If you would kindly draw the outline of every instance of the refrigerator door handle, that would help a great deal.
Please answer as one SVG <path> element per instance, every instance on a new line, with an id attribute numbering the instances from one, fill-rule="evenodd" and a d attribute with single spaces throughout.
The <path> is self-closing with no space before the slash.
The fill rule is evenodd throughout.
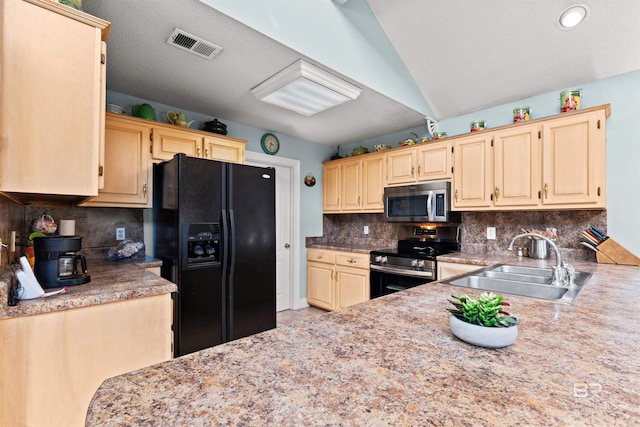
<path id="1" fill-rule="evenodd" d="M 228 291 L 228 317 L 229 321 L 228 328 L 228 339 L 232 339 L 234 336 L 233 325 L 234 327 L 233 313 L 234 301 L 234 280 L 236 256 L 236 243 L 235 241 L 236 235 L 235 216 L 234 209 L 229 209 L 229 221 L 230 227 L 227 235 L 227 239 L 229 242 L 229 252 L 230 256 L 229 258 Z"/>
<path id="2" fill-rule="evenodd" d="M 229 222 L 226 208 L 221 210 L 222 228 L 222 252 L 223 256 L 222 261 L 222 278 L 223 284 L 228 276 L 229 265 L 228 261 L 229 247 Z M 223 332 L 223 342 L 227 342 L 229 338 L 227 335 L 227 320 L 226 316 L 222 316 L 221 328 Z M 228 294 L 224 285 L 222 289 L 223 307 L 229 307 L 223 302 L 232 297 Z"/>

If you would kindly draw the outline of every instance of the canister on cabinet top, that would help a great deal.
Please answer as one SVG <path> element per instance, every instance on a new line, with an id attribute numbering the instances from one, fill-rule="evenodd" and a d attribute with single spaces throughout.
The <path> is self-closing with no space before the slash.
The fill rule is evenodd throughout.
<path id="1" fill-rule="evenodd" d="M 470 125 L 470 131 L 473 132 L 483 130 L 485 129 L 485 120 L 475 120 L 477 121 L 472 121 Z"/>
<path id="2" fill-rule="evenodd" d="M 517 107 L 513 109 L 513 123 L 526 121 L 530 120 L 530 114 L 531 110 L 530 107 L 526 106 L 520 106 L 522 107 Z"/>
<path id="3" fill-rule="evenodd" d="M 581 94 L 582 89 L 569 89 L 561 92 L 560 97 L 561 112 L 564 112 L 576 110 L 580 108 Z"/>

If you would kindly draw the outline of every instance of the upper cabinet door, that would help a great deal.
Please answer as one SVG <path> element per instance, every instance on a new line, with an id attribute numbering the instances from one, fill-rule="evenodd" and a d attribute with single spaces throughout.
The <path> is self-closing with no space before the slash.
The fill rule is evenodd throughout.
<path id="1" fill-rule="evenodd" d="M 451 151 L 452 143 L 449 141 L 444 141 L 440 142 L 430 143 L 424 145 L 420 145 L 416 150 L 418 167 L 417 180 L 422 181 L 444 179 L 451 179 L 452 174 L 451 169 Z"/>
<path id="2" fill-rule="evenodd" d="M 62 196 L 94 196 L 98 194 L 100 129 L 102 124 L 104 81 L 100 77 L 104 68 L 102 59 L 102 31 L 109 23 L 52 2 L 27 2 L 20 0 L 2 0 L 0 4 L 0 39 L 2 43 L 0 54 L 0 114 L 2 118 L 2 136 L 0 162 L 0 192 L 35 193 Z"/>
<path id="3" fill-rule="evenodd" d="M 483 132 L 477 132 L 477 134 L 454 140 L 453 188 L 452 203 L 454 209 L 461 210 L 468 208 L 488 207 L 492 206 L 493 180 L 493 167 L 492 163 L 491 134 Z"/>
<path id="4" fill-rule="evenodd" d="M 362 179 L 361 175 L 362 171 L 362 162 L 358 159 L 343 161 L 341 167 L 341 207 L 343 211 L 359 211 L 361 207 L 361 183 Z"/>
<path id="5" fill-rule="evenodd" d="M 493 195 L 494 207 L 535 206 L 539 204 L 540 178 L 540 159 L 539 124 L 528 125 L 497 132 L 493 136 L 494 166 L 494 180 Z"/>
<path id="6" fill-rule="evenodd" d="M 197 157 L 203 157 L 203 139 L 202 135 L 192 133 L 177 129 L 175 130 L 164 127 L 154 127 L 152 131 L 152 158 L 157 161 L 169 160 L 173 158 L 176 153 L 183 153 L 188 156 Z"/>
<path id="7" fill-rule="evenodd" d="M 323 165 L 323 212 L 327 213 L 332 212 L 340 212 L 341 208 L 340 202 L 341 186 L 341 162 L 331 162 Z"/>
<path id="8" fill-rule="evenodd" d="M 384 189 L 385 167 L 384 154 L 366 156 L 362 161 L 362 207 L 363 211 L 374 212 L 384 212 L 384 204 L 383 199 Z"/>
<path id="9" fill-rule="evenodd" d="M 605 207 L 605 173 L 606 119 L 604 109 L 583 114 L 577 114 L 544 122 L 542 126 L 543 132 L 543 173 L 542 204 L 549 205 L 566 206 L 571 207 L 576 204 L 595 207 Z"/>
<path id="10" fill-rule="evenodd" d="M 238 163 L 243 164 L 245 161 L 245 147 L 246 141 L 242 140 L 225 137 L 204 137 L 204 157 L 208 159 L 216 160 L 220 161 Z"/>
<path id="11" fill-rule="evenodd" d="M 109 113 L 106 118 L 105 141 L 104 185 L 97 196 L 82 204 L 84 206 L 144 207 L 152 207 L 152 165 L 149 152 L 150 140 L 150 131 L 148 126 L 140 124 L 125 116 Z"/>
<path id="12" fill-rule="evenodd" d="M 387 164 L 387 185 L 393 185 L 411 183 L 416 181 L 415 171 L 416 165 L 416 151 L 413 149 L 398 150 L 390 152 L 386 154 Z"/>

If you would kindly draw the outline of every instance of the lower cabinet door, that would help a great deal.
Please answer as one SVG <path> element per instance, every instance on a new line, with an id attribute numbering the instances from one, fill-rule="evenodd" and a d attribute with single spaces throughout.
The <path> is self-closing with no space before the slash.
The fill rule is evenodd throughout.
<path id="1" fill-rule="evenodd" d="M 336 309 L 341 310 L 347 307 L 369 300 L 370 289 L 369 278 L 369 270 L 340 267 L 336 267 L 336 292 L 337 300 Z"/>
<path id="2" fill-rule="evenodd" d="M 329 310 L 333 310 L 334 304 L 333 265 L 324 263 L 308 262 L 307 269 L 307 300 L 309 304 Z"/>

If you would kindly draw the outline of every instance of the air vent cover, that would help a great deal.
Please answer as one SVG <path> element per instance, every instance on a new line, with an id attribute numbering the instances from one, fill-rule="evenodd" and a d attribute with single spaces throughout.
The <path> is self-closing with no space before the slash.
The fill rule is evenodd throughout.
<path id="1" fill-rule="evenodd" d="M 184 31 L 176 28 L 170 36 L 166 43 L 193 53 L 194 54 L 209 59 L 213 59 L 223 48 Z"/>

